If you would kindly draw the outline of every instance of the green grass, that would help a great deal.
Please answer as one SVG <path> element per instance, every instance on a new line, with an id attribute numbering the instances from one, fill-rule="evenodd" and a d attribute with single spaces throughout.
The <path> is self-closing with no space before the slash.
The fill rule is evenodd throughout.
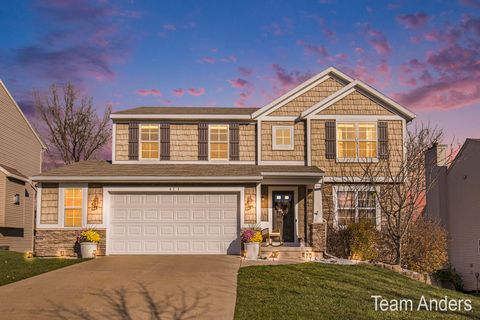
<path id="1" fill-rule="evenodd" d="M 0 286 L 27 278 L 37 275 L 84 261 L 86 259 L 59 259 L 61 258 L 44 259 L 34 258 L 26 259 L 22 253 L 7 251 L 0 251 Z"/>
<path id="2" fill-rule="evenodd" d="M 405 277 L 392 271 L 373 266 L 363 265 L 346 266 L 315 263 L 272 266 L 253 266 L 240 269 L 238 278 L 237 299 L 234 319 L 374 319 L 480 319 L 480 298 L 450 290 L 429 286 Z M 418 305 L 419 299 L 423 295 L 428 299 L 441 299 L 447 296 L 451 299 L 468 299 L 472 301 L 473 310 L 469 312 L 463 311 L 447 312 L 411 311 L 375 311 L 373 295 L 380 295 L 387 299 L 413 299 L 414 311 Z"/>

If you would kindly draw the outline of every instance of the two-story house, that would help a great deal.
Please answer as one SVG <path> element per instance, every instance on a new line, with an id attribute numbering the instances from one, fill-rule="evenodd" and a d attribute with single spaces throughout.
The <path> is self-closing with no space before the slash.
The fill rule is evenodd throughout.
<path id="1" fill-rule="evenodd" d="M 25 252 L 33 250 L 33 237 L 36 189 L 29 177 L 41 172 L 42 158 L 42 152 L 46 149 L 44 144 L 25 116 L 4 84 L 0 80 L 0 246 L 13 251 Z"/>
<path id="2" fill-rule="evenodd" d="M 331 217 L 332 224 L 339 225 L 365 217 L 380 223 L 381 214 L 375 200 L 368 197 L 368 192 L 349 187 L 338 173 L 338 167 L 360 171 L 362 161 L 394 161 L 387 150 L 395 150 L 402 155 L 406 124 L 414 118 L 414 114 L 361 81 L 355 80 L 334 68 L 329 68 L 261 108 L 169 107 L 142 107 L 116 112 L 111 115 L 113 122 L 112 161 L 86 161 L 48 171 L 34 178 L 39 183 L 38 214 L 36 224 L 36 254 L 41 255 L 72 255 L 76 235 L 81 228 L 94 227 L 102 233 L 104 240 L 101 245 L 102 254 L 167 254 L 239 253 L 239 233 L 242 228 L 256 226 L 280 232 L 285 243 L 296 246 L 302 241 L 318 252 L 325 251 L 325 217 Z M 364 192 L 369 201 L 356 201 L 358 192 Z"/>

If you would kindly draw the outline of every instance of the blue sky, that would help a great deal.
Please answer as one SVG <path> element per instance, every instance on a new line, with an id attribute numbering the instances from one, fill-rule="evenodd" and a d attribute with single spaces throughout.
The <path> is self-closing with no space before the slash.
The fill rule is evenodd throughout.
<path id="1" fill-rule="evenodd" d="M 419 115 L 419 119 L 445 128 L 449 138 L 455 137 L 460 142 L 466 137 L 480 137 L 480 97 L 480 0 L 442 1 L 228 1 L 54 1 L 22 1 L 14 4 L 6 0 L 0 7 L 0 58 L 0 76 L 27 114 L 32 118 L 32 90 L 45 91 L 50 84 L 70 81 L 92 96 L 98 110 L 111 103 L 115 110 L 143 105 L 244 106 L 261 106 L 310 76 L 332 65 L 355 78 L 359 78 L 394 98 Z"/>

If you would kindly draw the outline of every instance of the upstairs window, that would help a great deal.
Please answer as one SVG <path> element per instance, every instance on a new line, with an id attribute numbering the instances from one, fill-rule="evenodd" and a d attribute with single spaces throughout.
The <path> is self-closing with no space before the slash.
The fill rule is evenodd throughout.
<path id="1" fill-rule="evenodd" d="M 351 160 L 370 159 L 377 158 L 377 123 L 370 123 L 362 122 L 360 123 L 337 123 L 337 158 L 340 159 Z"/>
<path id="2" fill-rule="evenodd" d="M 83 198 L 83 193 L 82 188 L 64 188 L 64 227 L 82 227 Z"/>
<path id="3" fill-rule="evenodd" d="M 229 129 L 228 125 L 209 125 L 209 154 L 210 160 L 229 160 L 228 148 L 229 150 L 229 142 L 228 137 Z"/>
<path id="4" fill-rule="evenodd" d="M 142 124 L 140 127 L 140 158 L 143 160 L 159 160 L 159 124 Z"/>
<path id="5" fill-rule="evenodd" d="M 272 126 L 272 150 L 294 150 L 294 138 L 293 134 L 294 130 L 292 126 Z"/>

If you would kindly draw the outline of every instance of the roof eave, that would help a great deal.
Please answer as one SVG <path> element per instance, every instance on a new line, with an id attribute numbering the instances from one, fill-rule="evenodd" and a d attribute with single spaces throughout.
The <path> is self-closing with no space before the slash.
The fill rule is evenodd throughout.
<path id="1" fill-rule="evenodd" d="M 184 183 L 193 182 L 197 183 L 202 182 L 210 183 L 221 182 L 233 182 L 237 183 L 250 182 L 258 182 L 262 180 L 263 176 L 107 176 L 103 177 L 95 176 L 34 176 L 31 180 L 38 182 L 165 182 L 163 183 L 179 182 Z"/>
<path id="2" fill-rule="evenodd" d="M 252 116 L 249 114 L 111 114 L 110 117 L 113 120 L 139 119 L 173 119 L 190 120 L 203 119 L 207 120 L 209 119 L 232 120 L 251 120 Z"/>

